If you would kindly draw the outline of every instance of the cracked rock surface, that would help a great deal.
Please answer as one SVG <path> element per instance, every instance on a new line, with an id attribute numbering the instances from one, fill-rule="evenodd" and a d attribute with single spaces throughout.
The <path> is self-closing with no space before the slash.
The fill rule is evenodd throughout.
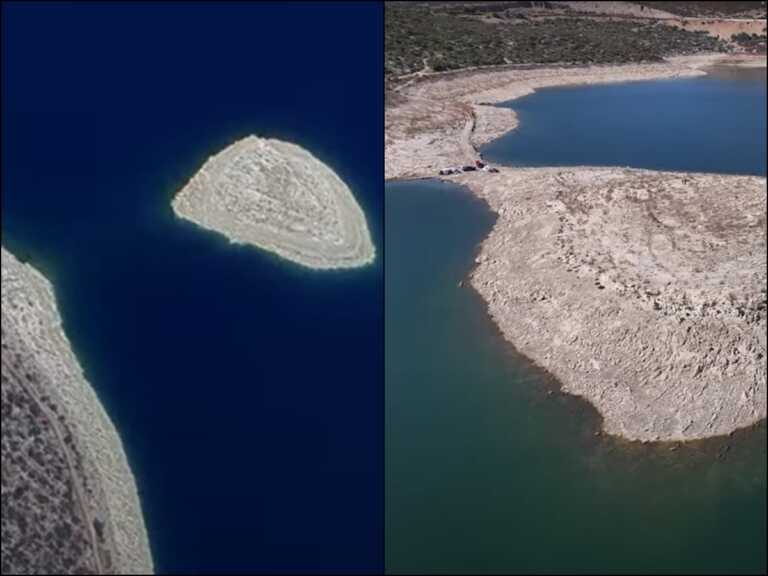
<path id="1" fill-rule="evenodd" d="M 566 391 L 584 397 L 601 412 L 605 432 L 641 441 L 688 440 L 726 434 L 766 418 L 766 180 L 762 177 L 659 172 L 632 169 L 579 167 L 515 169 L 479 178 L 466 175 L 456 179 L 487 200 L 499 217 L 491 234 L 484 242 L 471 279 L 506 338 L 520 351 L 556 376 Z"/>
<path id="2" fill-rule="evenodd" d="M 209 159 L 174 199 L 172 205 L 176 214 L 201 226 L 221 233 L 232 241 L 254 245 L 299 264 L 313 268 L 348 268 L 362 266 L 374 261 L 375 251 L 364 215 L 347 185 L 327 166 L 301 147 L 287 142 L 250 136 L 235 143 Z"/>
<path id="3" fill-rule="evenodd" d="M 63 332 L 51 285 L 33 267 L 19 262 L 9 251 L 2 251 L 2 574 L 149 574 L 154 570 L 135 484 L 117 433 L 86 380 Z"/>

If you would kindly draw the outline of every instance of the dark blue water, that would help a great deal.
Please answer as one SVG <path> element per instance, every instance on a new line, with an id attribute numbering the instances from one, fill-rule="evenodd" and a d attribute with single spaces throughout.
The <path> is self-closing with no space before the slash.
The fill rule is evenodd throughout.
<path id="1" fill-rule="evenodd" d="M 122 438 L 138 482 L 157 569 L 167 573 L 241 573 L 259 571 L 375 571 L 382 567 L 383 420 L 382 151 L 382 7 L 371 2 L 340 5 L 216 3 L 52 4 L 2 3 L 2 244 L 40 267 L 54 283 L 67 334 Z M 250 133 L 298 142 L 332 167 L 352 189 L 367 216 L 379 256 L 375 266 L 347 272 L 312 272 L 252 248 L 231 246 L 224 238 L 174 218 L 168 201 L 211 153 Z"/>
<path id="2" fill-rule="evenodd" d="M 706 76 L 684 79 L 542 89 L 531 95 L 502 105 L 516 110 L 520 123 L 519 128 L 484 146 L 482 153 L 487 160 L 506 165 L 530 166 L 575 165 L 625 166 L 653 169 L 766 175 L 766 73 L 764 68 L 751 70 L 714 70 Z"/>

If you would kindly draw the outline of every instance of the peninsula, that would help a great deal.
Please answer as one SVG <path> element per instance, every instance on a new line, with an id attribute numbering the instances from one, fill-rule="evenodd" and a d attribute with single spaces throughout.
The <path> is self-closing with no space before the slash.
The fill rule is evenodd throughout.
<path id="1" fill-rule="evenodd" d="M 2 574 L 151 574 L 153 566 L 136 486 L 116 430 L 86 380 L 64 332 L 51 285 L 36 269 L 20 262 L 3 247 L 2 259 Z"/>
<path id="2" fill-rule="evenodd" d="M 568 15 L 596 31 L 595 43 L 575 62 L 558 62 L 558 42 L 520 43 L 529 27 L 558 27 L 555 36 L 568 33 L 562 19 L 533 12 L 523 3 L 506 3 L 516 11 L 499 13 L 501 3 L 488 5 L 489 15 L 470 3 L 454 9 L 441 3 L 426 3 L 419 13 L 390 2 L 388 18 L 397 19 L 412 14 L 425 21 L 405 19 L 386 49 L 389 67 L 385 138 L 385 175 L 387 179 L 438 177 L 466 186 L 498 215 L 494 228 L 482 245 L 470 279 L 505 338 L 527 357 L 553 374 L 566 392 L 583 397 L 598 409 L 606 433 L 637 441 L 683 441 L 727 434 L 766 418 L 766 177 L 660 172 L 622 168 L 499 168 L 496 174 L 483 171 L 478 147 L 517 127 L 515 111 L 493 105 L 518 98 L 544 87 L 686 77 L 705 74 L 712 66 L 765 66 L 765 56 L 737 45 L 736 33 L 724 40 L 681 31 L 678 24 L 654 23 L 649 29 L 661 39 L 651 46 L 633 35 L 649 18 L 648 13 L 609 16 L 612 23 L 626 28 L 631 41 L 623 45 L 612 32 L 600 35 L 602 25 L 588 15 Z M 452 35 L 439 33 L 438 27 L 463 27 L 481 42 L 509 34 L 509 56 L 505 62 L 484 62 L 481 51 L 458 49 Z M 580 8 L 588 4 L 641 11 L 630 3 L 569 3 Z M 764 21 L 751 14 L 743 22 L 764 31 Z M 445 66 L 446 53 L 463 57 Z M 568 3 L 541 3 L 557 11 Z M 532 46 L 530 54 L 516 48 Z"/>
<path id="3" fill-rule="evenodd" d="M 604 432 L 640 441 L 682 441 L 726 434 L 766 418 L 766 178 L 747 176 L 659 172 L 633 169 L 580 167 L 505 170 L 476 180 L 463 174 L 458 180 L 487 201 L 499 216 L 492 232 L 483 244 L 470 283 L 486 300 L 490 314 L 506 338 L 521 352 L 554 375 L 567 393 L 582 396 L 600 411 Z"/>
<path id="4" fill-rule="evenodd" d="M 292 143 L 250 136 L 236 142 L 209 159 L 172 201 L 172 206 L 176 214 L 204 228 L 219 232 L 234 242 L 250 244 L 271 252 L 298 264 L 315 269 L 354 268 L 374 262 L 375 251 L 363 212 L 346 184 L 327 166 L 307 151 Z"/>

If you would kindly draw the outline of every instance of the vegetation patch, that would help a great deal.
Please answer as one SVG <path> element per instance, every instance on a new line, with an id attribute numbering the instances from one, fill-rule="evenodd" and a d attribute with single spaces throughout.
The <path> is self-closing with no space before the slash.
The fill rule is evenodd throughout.
<path id="1" fill-rule="evenodd" d="M 445 71 L 472 67 L 511 64 L 540 64 L 563 63 L 590 64 L 642 62 L 659 61 L 666 56 L 711 51 L 728 52 L 727 44 L 703 31 L 689 31 L 645 19 L 602 19 L 598 22 L 592 18 L 556 15 L 532 18 L 516 3 L 498 3 L 476 6 L 408 5 L 387 3 L 385 10 L 385 77 L 391 78 L 421 71 Z"/>

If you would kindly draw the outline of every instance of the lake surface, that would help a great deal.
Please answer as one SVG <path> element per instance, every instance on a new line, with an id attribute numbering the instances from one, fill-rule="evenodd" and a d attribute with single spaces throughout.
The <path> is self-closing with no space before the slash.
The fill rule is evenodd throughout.
<path id="1" fill-rule="evenodd" d="M 559 393 L 556 383 L 506 344 L 487 315 L 482 299 L 470 288 L 457 285 L 470 272 L 479 243 L 490 233 L 494 215 L 464 188 L 434 181 L 387 183 L 386 200 L 386 565 L 391 573 L 682 573 L 766 573 L 766 423 L 732 436 L 682 445 L 641 445 L 595 435 L 600 426 L 598 414 L 586 402 Z M 750 73 L 731 79 L 715 78 L 542 91 L 515 103 L 537 114 L 522 114 L 521 129 L 497 142 L 497 161 L 522 164 L 615 163 L 646 167 L 765 174 L 764 154 L 734 151 L 723 142 L 752 142 L 765 151 L 765 84 L 744 78 Z M 534 125 L 534 118 L 559 126 L 569 118 L 551 105 L 604 117 L 588 134 L 577 129 L 547 152 L 546 135 Z M 700 104 L 746 134 L 723 134 L 716 146 L 704 138 L 698 126 L 702 113 L 666 114 L 666 104 L 679 105 L 685 93 L 690 107 Z M 644 100 L 667 119 L 662 124 L 644 111 L 643 140 L 659 143 L 668 156 L 660 154 L 657 147 L 637 147 L 636 122 L 613 122 L 611 114 L 629 102 L 636 107 Z M 762 102 L 753 123 L 745 122 L 743 102 Z M 706 165 L 697 164 L 697 149 L 719 150 Z M 609 141 L 633 156 L 603 154 Z M 675 147 L 664 140 L 673 121 Z M 492 160 L 493 143 L 484 152 Z"/>
<path id="2" fill-rule="evenodd" d="M 483 147 L 482 154 L 487 161 L 508 165 L 530 166 L 579 165 L 624 166 L 662 170 L 676 170 L 766 175 L 766 69 L 729 70 L 720 68 L 708 75 L 686 79 L 542 89 L 528 96 L 500 105 L 516 110 L 520 124 L 518 128 Z"/>
<path id="3" fill-rule="evenodd" d="M 383 566 L 383 244 L 382 7 L 372 3 L 318 4 L 197 3 L 2 3 L 2 244 L 41 268 L 54 284 L 66 331 L 89 379 L 120 433 L 137 479 L 156 566 L 160 573 L 377 572 Z M 230 245 L 225 238 L 174 218 L 169 201 L 210 155 L 249 133 L 295 141 L 329 164 L 350 187 L 365 212 L 379 256 L 374 266 L 342 272 L 313 272 L 252 248 Z"/>

